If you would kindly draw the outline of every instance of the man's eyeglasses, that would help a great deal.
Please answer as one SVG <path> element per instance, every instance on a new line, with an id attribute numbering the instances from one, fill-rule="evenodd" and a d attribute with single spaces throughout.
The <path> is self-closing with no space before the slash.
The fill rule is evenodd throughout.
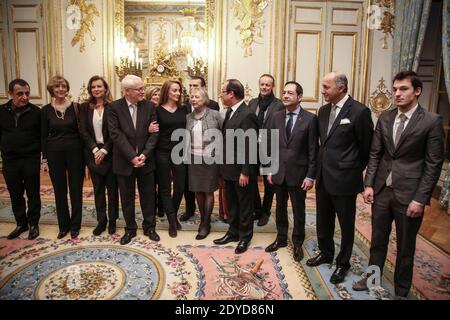
<path id="1" fill-rule="evenodd" d="M 144 92 L 145 90 L 145 88 L 143 87 L 139 88 L 128 88 L 135 91 Z"/>

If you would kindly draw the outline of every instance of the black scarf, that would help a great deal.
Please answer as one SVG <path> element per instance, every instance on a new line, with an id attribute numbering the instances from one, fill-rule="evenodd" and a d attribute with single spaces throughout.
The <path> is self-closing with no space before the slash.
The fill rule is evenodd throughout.
<path id="1" fill-rule="evenodd" d="M 268 107 L 273 101 L 275 98 L 273 91 L 272 90 L 270 94 L 266 96 L 261 96 L 263 95 L 259 94 L 258 99 L 258 104 L 259 108 L 258 119 L 259 128 L 261 128 L 263 125 L 264 119 L 264 115 Z"/>

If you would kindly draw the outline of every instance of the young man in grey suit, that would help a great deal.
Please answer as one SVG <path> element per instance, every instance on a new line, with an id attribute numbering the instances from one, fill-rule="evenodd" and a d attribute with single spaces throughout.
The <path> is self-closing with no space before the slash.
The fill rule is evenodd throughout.
<path id="1" fill-rule="evenodd" d="M 228 207 L 230 212 L 230 216 L 228 220 L 229 228 L 227 232 L 222 238 L 214 240 L 215 244 L 222 245 L 232 242 L 239 242 L 235 250 L 236 255 L 245 252 L 253 235 L 253 193 L 251 180 L 256 178 L 257 162 L 251 163 L 250 154 L 250 143 L 256 143 L 258 131 L 257 120 L 256 116 L 247 106 L 244 101 L 245 90 L 241 82 L 235 79 L 230 79 L 223 83 L 221 91 L 221 98 L 227 110 L 223 126 L 223 154 L 224 164 L 219 168 L 225 182 L 225 188 Z M 241 141 L 245 146 L 244 150 L 240 150 L 239 143 L 240 137 L 233 137 L 240 132 L 254 137 L 255 142 Z M 228 150 L 227 143 L 230 139 L 234 139 L 233 150 Z M 237 161 L 240 157 L 242 161 Z"/>
<path id="2" fill-rule="evenodd" d="M 151 122 L 155 121 L 154 108 L 150 102 L 144 99 L 145 91 L 144 84 L 141 78 L 133 75 L 127 75 L 122 81 L 121 85 L 125 96 L 121 99 L 115 101 L 110 104 L 108 118 L 108 127 L 113 145 L 113 172 L 117 175 L 123 214 L 126 224 L 125 233 L 119 242 L 123 245 L 128 243 L 136 236 L 137 226 L 135 219 L 135 195 L 136 181 L 138 187 L 143 217 L 143 226 L 144 234 L 154 241 L 159 241 L 159 237 L 155 230 L 155 193 L 154 174 L 155 166 L 154 153 L 158 138 L 158 133 L 149 133 L 148 128 Z"/>
<path id="3" fill-rule="evenodd" d="M 297 82 L 291 81 L 285 84 L 282 98 L 285 109 L 276 113 L 273 117 L 271 128 L 279 130 L 279 161 L 278 172 L 268 176 L 268 182 L 275 185 L 276 199 L 276 217 L 277 235 L 276 240 L 265 249 L 266 252 L 272 252 L 287 245 L 287 237 L 289 224 L 288 220 L 287 205 L 288 198 L 291 198 L 294 222 L 292 237 L 294 248 L 293 256 L 295 261 L 301 261 L 304 256 L 302 248 L 305 237 L 305 206 L 306 192 L 313 187 L 316 168 L 316 160 L 318 148 L 318 140 L 317 117 L 301 108 L 300 102 L 303 96 L 303 88 Z"/>
<path id="4" fill-rule="evenodd" d="M 258 129 L 269 129 L 274 115 L 278 111 L 283 110 L 283 103 L 279 99 L 275 97 L 273 90 L 275 85 L 275 80 L 273 76 L 269 74 L 263 74 L 259 80 L 259 84 L 260 92 L 258 97 L 249 101 L 249 108 L 257 115 L 258 123 Z M 257 224 L 259 226 L 263 226 L 267 224 L 270 216 L 274 194 L 273 186 L 267 181 L 267 176 L 263 174 L 264 190 L 264 195 L 262 204 L 258 186 L 258 179 L 254 180 L 254 207 L 255 214 L 254 219 L 259 220 Z"/>
<path id="5" fill-rule="evenodd" d="M 382 273 L 386 258 L 392 221 L 396 224 L 397 252 L 394 282 L 396 299 L 406 298 L 409 292 L 412 281 L 416 239 L 423 217 L 425 205 L 429 205 L 433 190 L 439 178 L 444 158 L 444 134 L 442 116 L 429 112 L 420 106 L 418 100 L 423 88 L 422 82 L 413 71 L 402 71 L 395 76 L 393 82 L 393 90 L 396 108 L 383 113 L 378 120 L 371 146 L 370 156 L 365 179 L 364 201 L 372 206 L 372 232 L 369 265 L 377 265 Z M 353 285 L 353 290 L 367 290 L 367 273 L 364 273 L 362 279 Z"/>
<path id="6" fill-rule="evenodd" d="M 332 263 L 335 249 L 333 236 L 335 231 L 335 219 L 337 215 L 341 229 L 341 242 L 340 251 L 336 258 L 336 268 L 329 281 L 334 284 L 343 282 L 350 267 L 350 261 L 354 240 L 354 230 L 357 194 L 363 191 L 363 172 L 368 162 L 370 146 L 373 132 L 373 124 L 370 111 L 367 107 L 350 97 L 348 93 L 348 82 L 346 76 L 341 73 L 332 72 L 326 75 L 322 82 L 322 94 L 328 103 L 320 108 L 318 116 L 320 146 L 317 161 L 317 171 L 316 175 L 317 183 L 316 193 L 317 215 L 317 234 L 320 253 L 307 261 L 307 265 L 313 267 L 325 263 Z"/>

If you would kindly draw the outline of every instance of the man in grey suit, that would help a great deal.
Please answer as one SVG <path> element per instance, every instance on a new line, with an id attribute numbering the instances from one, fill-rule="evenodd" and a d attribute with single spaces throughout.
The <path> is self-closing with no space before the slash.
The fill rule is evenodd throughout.
<path id="1" fill-rule="evenodd" d="M 312 188 L 315 176 L 316 166 L 316 159 L 318 148 L 317 116 L 302 109 L 300 103 L 303 96 L 303 89 L 297 82 L 291 81 L 285 84 L 283 95 L 283 104 L 286 110 L 279 111 L 274 115 L 271 129 L 279 129 L 279 161 L 278 172 L 268 176 L 268 182 L 275 185 L 276 199 L 276 217 L 277 235 L 276 240 L 265 249 L 266 252 L 272 252 L 287 246 L 287 235 L 289 226 L 287 208 L 287 201 L 290 196 L 293 211 L 294 225 L 292 236 L 294 251 L 293 256 L 295 261 L 301 261 L 304 256 L 302 248 L 305 237 L 305 206 L 306 192 Z"/>
<path id="2" fill-rule="evenodd" d="M 395 76 L 393 82 L 393 89 L 395 101 L 397 108 L 384 112 L 379 118 L 373 138 L 370 152 L 370 156 L 365 179 L 364 201 L 372 206 L 372 232 L 369 265 L 377 265 L 382 273 L 386 258 L 392 221 L 396 222 L 397 250 L 396 265 L 394 277 L 395 292 L 396 298 L 407 298 L 412 282 L 416 237 L 422 221 L 425 205 L 429 204 L 432 193 L 440 175 L 444 157 L 444 139 L 443 122 L 441 116 L 427 111 L 419 105 L 418 100 L 423 88 L 422 82 L 413 71 L 402 71 Z M 353 285 L 353 290 L 367 290 L 367 282 L 368 274 L 364 273 L 362 279 Z"/>
<path id="3" fill-rule="evenodd" d="M 154 153 L 158 138 L 158 133 L 149 133 L 148 128 L 151 122 L 155 121 L 154 108 L 150 102 L 144 99 L 145 91 L 144 84 L 141 78 L 133 75 L 127 75 L 122 81 L 121 85 L 125 96 L 121 99 L 112 102 L 109 107 L 108 122 L 108 127 L 113 145 L 113 172 L 117 175 L 123 214 L 126 224 L 125 233 L 119 242 L 123 245 L 129 243 L 136 235 L 137 225 L 135 219 L 135 195 L 136 181 L 138 187 L 143 217 L 143 226 L 144 234 L 154 241 L 159 241 L 159 237 L 155 230 L 155 193 L 154 174 L 155 166 Z"/>
<path id="4" fill-rule="evenodd" d="M 249 101 L 249 107 L 257 116 L 259 129 L 269 129 L 274 113 L 283 109 L 283 103 L 277 98 L 275 96 L 273 92 L 275 80 L 271 74 L 263 74 L 259 80 L 259 84 L 260 92 L 258 97 Z M 264 196 L 261 204 L 261 200 L 258 185 L 258 179 L 254 180 L 254 207 L 255 214 L 254 219 L 259 220 L 257 224 L 259 226 L 263 226 L 267 224 L 270 216 L 274 194 L 273 186 L 267 181 L 267 176 L 263 174 L 264 190 Z"/>
<path id="5" fill-rule="evenodd" d="M 257 134 L 257 121 L 256 116 L 247 106 L 244 101 L 244 97 L 245 93 L 244 88 L 240 81 L 235 79 L 226 80 L 222 86 L 221 93 L 221 98 L 227 110 L 223 125 L 223 137 L 224 155 L 223 153 L 224 164 L 219 168 L 225 182 L 225 187 L 227 202 L 230 213 L 230 217 L 228 218 L 229 228 L 226 234 L 221 238 L 214 240 L 215 244 L 222 245 L 232 242 L 239 242 L 235 250 L 236 255 L 245 252 L 253 235 L 253 195 L 251 180 L 256 178 L 256 158 L 253 164 L 250 160 L 250 143 L 254 143 L 245 138 L 239 137 L 239 132 L 253 136 L 256 144 Z M 228 150 L 227 145 L 232 138 L 235 143 L 232 143 L 234 150 Z M 244 145 L 243 149 L 239 148 L 240 141 Z"/>

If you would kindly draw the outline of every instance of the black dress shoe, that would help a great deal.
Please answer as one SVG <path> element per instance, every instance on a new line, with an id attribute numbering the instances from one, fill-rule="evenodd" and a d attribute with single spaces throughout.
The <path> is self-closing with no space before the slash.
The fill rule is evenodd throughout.
<path id="1" fill-rule="evenodd" d="M 167 216 L 167 217 L 169 224 L 169 228 L 168 230 L 169 236 L 173 238 L 177 237 L 178 224 L 179 224 L 176 214 L 171 214 Z"/>
<path id="2" fill-rule="evenodd" d="M 277 239 L 275 241 L 265 248 L 265 252 L 272 252 L 276 251 L 280 248 L 288 246 L 286 241 L 281 241 Z"/>
<path id="3" fill-rule="evenodd" d="M 136 237 L 136 232 L 126 232 L 122 238 L 120 240 L 120 244 L 122 245 L 129 244 L 127 243 L 131 242 L 132 238 Z"/>
<path id="4" fill-rule="evenodd" d="M 186 212 L 184 213 L 180 216 L 179 220 L 184 222 L 188 220 L 196 214 L 193 212 Z"/>
<path id="5" fill-rule="evenodd" d="M 71 238 L 74 239 L 78 237 L 79 235 L 79 230 L 77 231 L 73 231 L 69 232 L 71 233 Z"/>
<path id="6" fill-rule="evenodd" d="M 304 254 L 301 246 L 295 246 L 294 248 L 293 257 L 295 261 L 299 262 L 304 258 Z"/>
<path id="7" fill-rule="evenodd" d="M 329 258 L 321 253 L 316 256 L 307 260 L 306 263 L 307 266 L 313 267 L 318 266 L 322 264 L 328 263 L 328 264 L 332 263 L 332 258 Z"/>
<path id="8" fill-rule="evenodd" d="M 14 239 L 20 236 L 20 234 L 26 231 L 28 231 L 28 226 L 17 226 L 7 237 L 8 240 Z"/>
<path id="9" fill-rule="evenodd" d="M 60 231 L 57 236 L 57 239 L 61 239 L 65 237 L 68 233 L 68 231 Z"/>
<path id="10" fill-rule="evenodd" d="M 108 225 L 108 232 L 111 236 L 112 235 L 116 233 L 116 221 L 110 221 Z"/>
<path id="11" fill-rule="evenodd" d="M 38 225 L 34 225 L 36 226 L 30 226 L 30 229 L 28 237 L 29 240 L 32 240 L 38 237 L 39 235 L 39 229 Z"/>
<path id="12" fill-rule="evenodd" d="M 267 224 L 269 220 L 269 216 L 264 214 L 258 221 L 257 224 L 257 226 L 263 226 Z"/>
<path id="13" fill-rule="evenodd" d="M 144 231 L 144 235 L 148 236 L 150 240 L 156 241 L 156 242 L 160 241 L 160 237 L 159 236 L 156 232 L 156 231 L 152 229 L 147 229 L 149 230 Z"/>
<path id="14" fill-rule="evenodd" d="M 240 238 L 232 236 L 227 233 L 223 236 L 224 237 L 214 240 L 213 239 L 213 243 L 217 245 L 223 245 L 232 242 L 238 242 Z"/>
<path id="15" fill-rule="evenodd" d="M 93 234 L 94 236 L 98 236 L 103 232 L 106 230 L 106 225 L 104 224 L 98 224 L 94 230 L 93 229 Z"/>
<path id="16" fill-rule="evenodd" d="M 349 269 L 341 266 L 338 266 L 330 278 L 330 282 L 333 284 L 337 284 L 343 282 L 345 279 L 345 277 Z"/>
<path id="17" fill-rule="evenodd" d="M 239 254 L 243 253 L 248 250 L 248 245 L 249 243 L 247 241 L 241 240 L 238 244 L 236 248 L 235 249 L 235 254 Z"/>

